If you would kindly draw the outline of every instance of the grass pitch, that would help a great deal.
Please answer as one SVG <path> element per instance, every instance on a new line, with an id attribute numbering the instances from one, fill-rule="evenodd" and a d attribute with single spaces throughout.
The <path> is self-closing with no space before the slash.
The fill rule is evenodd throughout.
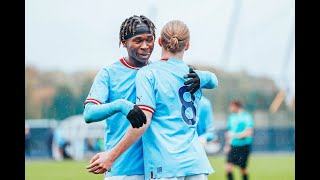
<path id="1" fill-rule="evenodd" d="M 92 174 L 87 172 L 85 168 L 88 164 L 88 161 L 64 161 L 60 162 L 52 161 L 26 161 L 25 166 L 25 176 L 26 180 L 94 180 L 103 180 L 103 175 L 98 175 Z M 254 154 L 250 156 L 249 161 L 248 167 L 249 171 L 249 179 L 254 180 L 295 180 L 295 158 L 294 154 L 289 155 L 287 154 L 278 154 L 260 155 Z M 227 179 L 224 172 L 225 156 L 209 156 L 209 159 L 215 171 L 214 174 L 209 175 L 209 180 L 222 180 Z M 241 180 L 239 169 L 236 166 L 234 173 L 235 180 Z"/>

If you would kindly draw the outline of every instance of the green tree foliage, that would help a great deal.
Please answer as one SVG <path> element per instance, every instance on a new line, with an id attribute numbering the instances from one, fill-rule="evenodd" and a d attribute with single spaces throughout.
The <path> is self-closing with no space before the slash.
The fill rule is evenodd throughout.
<path id="1" fill-rule="evenodd" d="M 29 119 L 32 118 L 40 118 L 40 114 L 36 111 L 37 107 L 37 103 L 36 102 L 33 98 L 34 97 L 33 94 L 34 87 L 38 86 L 37 85 L 38 78 L 39 74 L 37 69 L 34 67 L 30 66 L 25 68 L 25 118 Z"/>
<path id="2" fill-rule="evenodd" d="M 77 97 L 76 102 L 77 102 L 75 106 L 76 106 L 75 109 L 75 113 L 78 114 L 82 114 L 83 112 L 84 106 L 84 102 L 86 99 L 90 90 L 93 80 L 92 78 L 88 77 L 84 79 L 79 89 L 80 89 L 80 92 L 78 96 Z"/>
<path id="3" fill-rule="evenodd" d="M 83 113 L 83 104 L 88 94 L 96 74 L 98 70 L 86 71 L 81 71 L 69 74 L 59 71 L 41 71 L 34 67 L 29 67 L 27 66 L 25 70 L 26 81 L 25 88 L 25 118 L 53 118 L 62 120 L 70 116 Z M 252 76 L 245 72 L 227 72 L 208 66 L 198 66 L 197 70 L 207 70 L 216 74 L 219 80 L 219 88 L 212 90 L 203 90 L 203 95 L 207 97 L 212 103 L 215 112 L 227 112 L 229 102 L 234 99 L 239 99 L 243 101 L 246 109 L 251 112 L 259 110 L 260 111 L 269 111 L 269 107 L 277 93 L 278 89 L 275 85 L 274 81 L 268 78 Z M 287 111 L 288 109 L 285 105 L 281 105 L 280 109 Z"/>
<path id="4" fill-rule="evenodd" d="M 68 86 L 59 86 L 57 89 L 56 93 L 53 98 L 52 104 L 50 108 L 50 113 L 48 113 L 50 118 L 55 118 L 53 119 L 61 120 L 66 118 L 70 116 L 75 114 L 76 110 L 76 98 L 71 90 Z"/>
<path id="5" fill-rule="evenodd" d="M 243 101 L 244 105 L 247 110 L 252 112 L 257 110 L 268 111 L 270 105 L 272 101 L 278 90 L 273 81 L 270 79 L 263 77 L 258 77 L 252 76 L 244 72 L 235 72 L 231 73 L 208 67 L 199 67 L 198 70 L 208 70 L 215 73 L 217 75 L 219 82 L 219 88 L 212 90 L 203 90 L 203 95 L 207 97 L 215 107 L 215 112 L 227 112 L 230 101 L 237 99 Z"/>

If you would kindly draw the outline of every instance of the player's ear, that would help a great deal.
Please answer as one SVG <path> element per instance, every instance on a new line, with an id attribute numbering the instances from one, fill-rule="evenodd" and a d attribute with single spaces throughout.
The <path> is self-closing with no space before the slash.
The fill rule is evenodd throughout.
<path id="1" fill-rule="evenodd" d="M 122 43 L 123 47 L 127 47 L 126 43 L 127 42 L 123 40 Z"/>
<path id="2" fill-rule="evenodd" d="M 162 46 L 161 38 L 158 38 L 158 43 L 161 48 Z"/>
<path id="3" fill-rule="evenodd" d="M 186 45 L 185 50 L 186 51 L 189 49 L 190 45 L 189 41 Z"/>

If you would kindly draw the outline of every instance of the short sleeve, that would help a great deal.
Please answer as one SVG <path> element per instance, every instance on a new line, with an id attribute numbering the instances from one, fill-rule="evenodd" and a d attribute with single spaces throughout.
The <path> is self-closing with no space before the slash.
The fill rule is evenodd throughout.
<path id="1" fill-rule="evenodd" d="M 84 105 L 90 102 L 96 104 L 103 104 L 107 102 L 109 94 L 109 89 L 108 84 L 109 78 L 108 71 L 105 69 L 101 69 L 95 77 L 94 81 L 92 85 L 89 93 L 86 100 L 85 99 Z"/>
<path id="2" fill-rule="evenodd" d="M 248 114 L 246 121 L 246 124 L 247 128 L 253 128 L 254 127 L 254 123 L 252 115 Z"/>
<path id="3" fill-rule="evenodd" d="M 151 71 L 146 70 L 142 68 L 138 72 L 135 79 L 136 91 L 136 103 L 140 108 L 140 109 L 148 111 L 152 113 L 154 113 L 155 109 L 155 100 L 154 81 L 154 77 Z"/>

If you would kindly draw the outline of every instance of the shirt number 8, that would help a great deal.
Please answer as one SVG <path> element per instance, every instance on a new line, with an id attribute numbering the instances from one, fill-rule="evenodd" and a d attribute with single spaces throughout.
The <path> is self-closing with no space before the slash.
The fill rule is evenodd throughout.
<path id="1" fill-rule="evenodd" d="M 196 109 L 194 105 L 195 96 L 193 94 L 189 94 L 191 95 L 191 101 L 187 102 L 187 100 L 186 102 L 183 95 L 187 92 L 187 90 L 188 86 L 182 86 L 179 90 L 179 97 L 181 104 L 182 102 L 181 112 L 183 119 L 188 125 L 194 125 L 196 122 Z M 193 116 L 192 118 L 188 118 L 186 115 L 186 109 L 189 108 L 192 110 Z"/>

